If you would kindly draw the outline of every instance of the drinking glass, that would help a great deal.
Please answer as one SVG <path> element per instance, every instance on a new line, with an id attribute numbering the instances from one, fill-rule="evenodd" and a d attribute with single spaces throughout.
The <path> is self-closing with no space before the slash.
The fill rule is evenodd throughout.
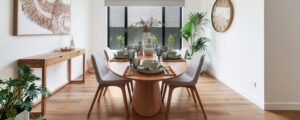
<path id="1" fill-rule="evenodd" d="M 162 53 L 162 48 L 157 48 L 156 52 L 158 59 L 159 63 L 160 62 L 160 58 Z"/>
<path id="2" fill-rule="evenodd" d="M 140 47 L 141 46 L 137 45 L 136 44 L 135 49 L 137 53 L 137 56 L 139 56 Z"/>
<path id="3" fill-rule="evenodd" d="M 168 52 L 164 52 L 162 53 L 163 59 L 163 60 L 167 60 L 168 58 Z"/>
<path id="4" fill-rule="evenodd" d="M 133 60 L 135 56 L 133 55 L 135 55 L 135 51 L 131 49 L 131 50 L 128 51 L 128 57 L 130 61 L 130 66 L 134 66 L 131 64 L 133 64 Z"/>
<path id="5" fill-rule="evenodd" d="M 140 59 L 138 58 L 134 58 L 133 61 L 133 65 L 134 69 L 138 69 L 137 68 L 140 64 Z"/>

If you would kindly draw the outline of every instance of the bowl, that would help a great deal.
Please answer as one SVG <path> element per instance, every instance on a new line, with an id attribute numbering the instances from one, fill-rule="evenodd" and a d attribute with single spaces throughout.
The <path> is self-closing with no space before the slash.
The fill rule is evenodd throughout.
<path id="1" fill-rule="evenodd" d="M 158 61 L 156 60 L 144 60 L 143 63 L 143 68 L 146 69 L 153 69 L 154 70 L 158 68 Z"/>
<path id="2" fill-rule="evenodd" d="M 139 65 L 137 71 L 143 74 L 150 75 L 154 75 L 158 74 L 163 73 L 164 69 L 164 67 L 163 66 L 159 66 L 157 69 L 153 70 L 145 69 L 143 65 L 140 66 Z"/>

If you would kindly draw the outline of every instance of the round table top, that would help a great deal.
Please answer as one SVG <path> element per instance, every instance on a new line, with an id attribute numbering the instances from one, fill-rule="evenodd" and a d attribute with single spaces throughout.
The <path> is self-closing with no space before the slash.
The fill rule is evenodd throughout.
<path id="1" fill-rule="evenodd" d="M 141 74 L 137 76 L 124 76 L 124 73 L 127 68 L 129 64 L 129 62 L 110 62 L 109 60 L 108 65 L 109 69 L 115 74 L 118 76 L 128 79 L 132 80 L 149 81 L 158 81 L 165 80 L 177 77 L 183 74 L 186 70 L 188 65 L 187 66 L 187 62 L 183 61 L 185 62 L 180 61 L 182 62 L 162 62 L 160 63 L 164 66 L 170 66 L 172 70 L 173 70 L 176 75 L 172 76 L 166 76 L 162 74 L 156 75 L 143 75 Z M 157 57 L 155 56 L 139 56 L 140 60 L 141 58 L 141 62 L 142 64 L 143 60 L 157 60 Z"/>

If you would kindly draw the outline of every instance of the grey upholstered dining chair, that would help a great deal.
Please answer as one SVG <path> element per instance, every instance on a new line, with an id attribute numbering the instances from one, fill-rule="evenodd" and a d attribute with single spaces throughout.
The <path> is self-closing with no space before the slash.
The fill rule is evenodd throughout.
<path id="1" fill-rule="evenodd" d="M 176 78 L 172 79 L 169 80 L 164 82 L 165 84 L 163 96 L 163 100 L 165 95 L 167 86 L 169 86 L 169 91 L 167 105 L 165 118 L 168 119 L 169 109 L 170 111 L 170 106 L 172 95 L 173 90 L 178 87 L 185 87 L 191 89 L 191 91 L 193 94 L 195 93 L 197 97 L 199 103 L 203 114 L 205 119 L 207 119 L 207 117 L 199 95 L 197 90 L 196 85 L 198 81 L 200 73 L 204 60 L 204 55 L 199 52 L 195 52 L 197 53 L 194 53 L 191 60 L 189 64 L 186 72 L 180 76 Z"/>
<path id="2" fill-rule="evenodd" d="M 186 48 L 182 48 L 180 51 L 181 58 L 185 60 L 187 59 L 188 53 L 188 49 Z M 192 94 L 193 99 L 196 104 L 196 99 L 194 93 L 193 95 L 192 89 L 190 93 L 189 88 L 186 88 L 187 90 L 188 95 L 191 95 Z M 161 94 L 163 94 L 163 89 L 165 85 L 164 82 L 162 82 L 161 87 Z"/>
<path id="3" fill-rule="evenodd" d="M 186 48 L 182 48 L 180 51 L 181 57 L 182 59 L 186 59 L 188 54 L 188 49 Z"/>
<path id="4" fill-rule="evenodd" d="M 109 60 L 113 59 L 112 53 L 110 49 L 111 48 L 106 47 L 104 50 L 105 58 L 108 64 Z M 133 94 L 133 81 L 131 80 L 130 79 L 131 91 Z M 106 87 L 105 86 L 103 95 L 104 97 L 107 91 L 108 87 Z M 99 98 L 101 97 L 100 95 Z M 99 99 L 98 100 L 99 102 Z"/>
<path id="5" fill-rule="evenodd" d="M 104 50 L 105 57 L 107 61 L 111 60 L 113 57 L 111 53 L 111 52 L 110 48 L 106 47 Z"/>
<path id="6" fill-rule="evenodd" d="M 127 100 L 125 86 L 127 85 L 129 95 L 131 97 L 129 89 L 129 83 L 130 81 L 115 75 L 115 74 L 112 73 L 107 66 L 107 65 L 104 59 L 100 53 L 97 53 L 92 55 L 92 60 L 94 68 L 97 81 L 99 84 L 95 95 L 89 111 L 88 113 L 88 117 L 89 117 L 93 108 L 95 102 L 97 98 L 98 94 L 100 94 L 100 96 L 98 100 L 99 101 L 100 99 L 104 88 L 109 86 L 113 86 L 120 87 L 122 91 L 124 103 L 127 115 L 128 118 L 129 116 L 129 112 Z M 99 92 L 100 90 L 100 93 Z"/>

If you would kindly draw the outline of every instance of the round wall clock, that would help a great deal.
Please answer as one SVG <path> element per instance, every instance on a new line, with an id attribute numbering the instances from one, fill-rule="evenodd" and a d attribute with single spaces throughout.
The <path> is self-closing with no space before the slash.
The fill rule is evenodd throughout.
<path id="1" fill-rule="evenodd" d="M 230 27 L 232 23 L 233 19 L 234 10 L 233 7 L 231 0 L 216 0 L 216 1 L 214 5 L 212 10 L 212 14 L 211 17 L 213 26 L 215 30 L 219 32 L 223 32 L 227 31 Z"/>

